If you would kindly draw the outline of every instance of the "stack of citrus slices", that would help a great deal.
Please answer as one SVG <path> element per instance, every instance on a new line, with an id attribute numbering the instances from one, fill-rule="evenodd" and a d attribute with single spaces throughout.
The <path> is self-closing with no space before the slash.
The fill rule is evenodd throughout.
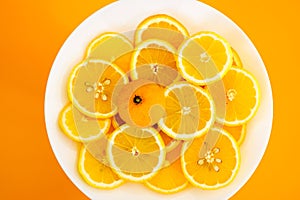
<path id="1" fill-rule="evenodd" d="M 119 186 L 127 181 L 139 182 L 155 191 L 167 194 L 181 191 L 190 184 L 201 189 L 216 189 L 228 185 L 234 178 L 238 172 L 241 160 L 239 149 L 245 137 L 247 124 L 254 116 L 258 108 L 260 100 L 259 85 L 253 76 L 245 69 L 238 54 L 223 37 L 213 32 L 203 31 L 190 35 L 187 29 L 173 17 L 163 14 L 147 17 L 135 29 L 133 42 L 122 34 L 111 32 L 101 34 L 88 45 L 84 59 L 72 69 L 68 80 L 67 93 L 70 101 L 62 110 L 58 119 L 60 127 L 66 136 L 81 144 L 78 162 L 78 172 L 90 186 L 103 189 L 111 189 Z"/>

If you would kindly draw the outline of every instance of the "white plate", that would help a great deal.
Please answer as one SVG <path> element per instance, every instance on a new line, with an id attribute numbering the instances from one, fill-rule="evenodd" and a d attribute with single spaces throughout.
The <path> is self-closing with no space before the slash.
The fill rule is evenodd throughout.
<path id="1" fill-rule="evenodd" d="M 88 18 L 76 28 L 63 45 L 58 54 L 53 65 L 49 77 L 45 97 L 45 117 L 48 136 L 54 153 L 59 163 L 67 175 L 76 186 L 86 195 L 92 199 L 124 199 L 125 197 L 132 200 L 137 199 L 157 199 L 161 198 L 168 199 L 228 199 L 233 195 L 244 185 L 254 172 L 258 165 L 264 153 L 269 140 L 272 125 L 273 111 L 273 104 L 271 87 L 267 72 L 259 54 L 250 40 L 246 35 L 235 23 L 218 11 L 213 8 L 194 0 L 122 0 L 111 4 L 99 10 Z M 214 31 L 226 38 L 233 47 L 239 54 L 246 68 L 254 74 L 260 84 L 262 96 L 260 107 L 254 119 L 249 123 L 245 140 L 241 147 L 241 156 L 242 160 L 240 169 L 235 179 L 229 186 L 213 191 L 205 191 L 192 187 L 174 195 L 163 195 L 153 192 L 140 184 L 127 183 L 116 189 L 110 191 L 95 189 L 89 186 L 82 180 L 77 171 L 77 146 L 61 132 L 57 124 L 57 120 L 59 112 L 68 101 L 67 98 L 66 86 L 67 78 L 73 66 L 81 60 L 88 44 L 93 38 L 102 33 L 107 31 L 114 32 L 126 32 L 134 30 L 140 21 L 150 15 L 164 13 L 175 17 L 185 25 L 191 34 L 199 31 L 206 30 Z"/>

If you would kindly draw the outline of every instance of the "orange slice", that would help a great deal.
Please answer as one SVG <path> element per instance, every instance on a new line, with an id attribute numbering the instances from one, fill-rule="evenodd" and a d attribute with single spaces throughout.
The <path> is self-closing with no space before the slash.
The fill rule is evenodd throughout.
<path id="1" fill-rule="evenodd" d="M 175 193 L 183 190 L 183 189 L 187 187 L 188 183 L 188 182 L 184 175 L 182 171 L 180 159 L 177 159 L 176 161 L 170 164 L 162 169 L 153 177 L 145 182 L 146 186 L 153 190 L 161 193 L 168 194 Z"/>
<path id="2" fill-rule="evenodd" d="M 191 85 L 186 82 L 180 82 L 174 84 L 167 88 L 166 92 L 164 93 L 165 97 L 165 108 L 166 116 L 160 120 L 158 124 L 163 131 L 171 137 L 176 139 L 187 140 L 194 139 L 195 137 L 199 137 L 207 132 L 212 125 L 214 121 L 215 117 L 215 109 L 213 101 L 210 95 L 204 90 L 202 88 Z"/>
<path id="3" fill-rule="evenodd" d="M 240 154 L 238 146 L 234 138 L 230 134 L 225 131 L 221 129 L 216 128 L 212 128 L 211 131 L 216 132 L 220 135 L 214 147 L 210 150 L 206 152 L 204 157 L 200 157 L 199 154 L 205 137 L 201 137 L 194 140 L 190 143 L 184 144 L 181 159 L 182 167 L 184 174 L 189 181 L 195 186 L 204 189 L 217 189 L 223 187 L 227 185 L 233 180 L 237 173 L 240 165 Z"/>
<path id="4" fill-rule="evenodd" d="M 219 35 L 213 32 L 199 32 L 186 40 L 179 48 L 177 61 L 179 70 L 184 78 L 194 84 L 199 85 L 205 85 L 210 84 L 219 80 L 223 77 L 232 65 L 232 51 L 230 46 L 228 42 L 223 38 Z"/>
<path id="5" fill-rule="evenodd" d="M 151 128 L 142 128 L 131 127 L 127 125 L 123 125 L 117 129 L 110 135 L 107 150 L 110 165 L 113 170 L 121 177 L 127 180 L 138 182 L 144 181 L 154 176 L 162 166 L 164 162 L 165 156 L 164 144 L 159 134 L 155 129 Z"/>
<path id="6" fill-rule="evenodd" d="M 166 41 L 173 45 L 176 49 L 189 34 L 186 28 L 178 21 L 172 17 L 165 14 L 158 14 L 149 17 L 142 21 L 138 26 L 135 33 L 135 43 L 136 45 L 142 42 L 143 41 L 150 39 L 157 39 Z"/>
<path id="7" fill-rule="evenodd" d="M 61 129 L 68 137 L 77 142 L 89 142 L 93 140 L 97 139 L 108 132 L 110 127 L 111 120 L 109 119 L 99 119 L 91 118 L 83 114 L 70 104 L 69 104 L 64 107 L 60 113 L 58 121 Z"/>
<path id="8" fill-rule="evenodd" d="M 112 99 L 114 92 L 116 92 L 117 85 L 126 84 L 128 80 L 123 71 L 117 66 L 111 63 L 101 60 L 88 59 L 83 62 L 75 67 L 72 72 L 69 79 L 68 86 L 68 95 L 74 106 L 79 110 L 86 115 L 91 117 L 102 118 L 108 118 L 114 115 L 117 111 L 117 107 L 113 104 Z"/>
<path id="9" fill-rule="evenodd" d="M 78 169 L 80 174 L 85 181 L 90 185 L 96 188 L 107 189 L 111 189 L 115 188 L 119 186 L 124 182 L 118 175 L 113 172 L 111 168 L 107 165 L 106 165 L 104 161 L 100 161 L 90 154 L 86 147 L 82 146 L 79 157 L 78 165 Z"/>
<path id="10" fill-rule="evenodd" d="M 243 142 L 245 138 L 246 132 L 246 124 L 242 124 L 244 125 L 234 126 L 223 126 L 224 131 L 225 130 L 232 135 L 237 142 L 238 145 L 241 145 Z"/>
<path id="11" fill-rule="evenodd" d="M 222 118 L 217 116 L 217 120 L 222 124 L 229 126 L 235 126 L 244 124 L 253 118 L 259 106 L 260 102 L 260 90 L 257 82 L 255 78 L 248 72 L 243 69 L 231 68 L 227 73 L 222 80 L 224 85 L 226 97 L 226 116 Z"/>
<path id="12" fill-rule="evenodd" d="M 133 51 L 133 46 L 130 40 L 123 35 L 118 33 L 111 32 L 107 32 L 102 34 L 93 40 L 89 45 L 86 51 L 86 59 L 99 59 L 104 60 L 108 62 L 113 63 L 120 67 L 124 72 L 128 71 L 130 67 L 131 52 Z"/>
<path id="13" fill-rule="evenodd" d="M 175 49 L 168 43 L 164 41 L 155 39 L 149 39 L 139 44 L 136 48 L 132 55 L 131 66 L 131 77 L 133 80 L 140 79 L 144 79 L 152 81 L 164 86 L 168 85 L 178 78 L 179 75 L 177 71 L 175 53 Z"/>

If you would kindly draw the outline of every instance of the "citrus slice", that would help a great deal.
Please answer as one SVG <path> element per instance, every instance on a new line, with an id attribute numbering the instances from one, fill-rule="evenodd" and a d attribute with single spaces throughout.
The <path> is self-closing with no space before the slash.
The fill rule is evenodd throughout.
<path id="1" fill-rule="evenodd" d="M 226 73 L 232 65 L 232 51 L 230 46 L 228 42 L 223 38 L 219 35 L 213 32 L 199 32 L 186 40 L 179 48 L 177 61 L 179 70 L 184 78 L 194 84 L 199 85 L 206 85 L 212 83 L 221 79 Z"/>
<path id="2" fill-rule="evenodd" d="M 97 139 L 108 132 L 110 127 L 111 120 L 109 119 L 99 119 L 91 118 L 83 114 L 70 104 L 67 104 L 61 111 L 58 119 L 60 127 L 62 130 L 68 137 L 77 142 L 88 142 Z"/>
<path id="3" fill-rule="evenodd" d="M 243 143 L 246 133 L 246 124 L 242 124 L 244 125 L 234 126 L 223 126 L 224 131 L 225 130 L 232 135 L 237 142 L 238 145 L 241 145 Z"/>
<path id="4" fill-rule="evenodd" d="M 151 128 L 141 128 L 131 127 L 127 125 L 123 125 L 117 129 L 110 135 L 107 150 L 110 165 L 113 170 L 121 177 L 127 180 L 138 182 L 146 180 L 150 178 L 155 175 L 162 166 L 164 162 L 165 156 L 165 149 L 164 144 L 159 134 L 155 129 Z"/>
<path id="5" fill-rule="evenodd" d="M 230 134 L 225 131 L 221 129 L 216 128 L 212 128 L 210 131 L 216 132 L 220 135 L 214 147 L 210 150 L 206 152 L 204 157 L 199 157 L 200 150 L 204 141 L 204 137 L 197 138 L 189 143 L 185 143 L 183 147 L 182 155 L 181 159 L 182 167 L 184 174 L 189 181 L 195 186 L 204 189 L 217 189 L 223 187 L 227 185 L 233 180 L 237 173 L 240 165 L 240 154 L 238 146 L 234 138 Z"/>
<path id="6" fill-rule="evenodd" d="M 188 181 L 183 174 L 182 170 L 181 165 L 180 159 L 177 159 L 176 161 L 161 169 L 156 175 L 145 182 L 146 186 L 153 190 L 161 193 L 168 194 L 175 193 L 183 190 L 188 185 Z"/>
<path id="7" fill-rule="evenodd" d="M 232 51 L 233 59 L 232 66 L 238 68 L 243 68 L 243 65 L 240 57 L 236 51 L 237 50 L 235 50 L 232 48 L 231 47 Z"/>
<path id="8" fill-rule="evenodd" d="M 155 39 L 150 39 L 141 43 L 137 46 L 135 50 L 132 54 L 131 67 L 131 77 L 133 80 L 140 79 L 144 79 L 152 81 L 164 86 L 168 85 L 178 78 L 179 75 L 177 71 L 175 53 L 175 49 L 168 43 L 164 41 Z"/>
<path id="9" fill-rule="evenodd" d="M 124 182 L 118 175 L 113 172 L 111 168 L 104 163 L 100 161 L 90 154 L 86 147 L 84 145 L 81 147 L 78 164 L 78 169 L 80 174 L 85 181 L 90 185 L 97 188 L 106 189 L 112 189 L 117 187 L 120 185 Z"/>
<path id="10" fill-rule="evenodd" d="M 215 109 L 213 101 L 210 95 L 206 91 L 199 87 L 194 86 L 185 82 L 180 82 L 174 84 L 167 88 L 164 94 L 166 99 L 165 100 L 165 108 L 166 116 L 160 120 L 158 124 L 163 131 L 171 137 L 176 139 L 187 140 L 194 139 L 195 137 L 199 137 L 207 132 L 212 125 L 214 121 L 215 117 Z"/>
<path id="11" fill-rule="evenodd" d="M 217 116 L 217 120 L 223 124 L 230 126 L 235 126 L 244 124 L 250 120 L 255 114 L 259 106 L 260 100 L 260 92 L 258 84 L 254 77 L 248 72 L 243 69 L 239 69 L 232 67 L 227 73 L 222 80 L 224 85 L 226 97 L 226 113 L 225 118 Z"/>
<path id="12" fill-rule="evenodd" d="M 108 62 L 113 63 L 120 67 L 125 73 L 129 70 L 131 55 L 132 50 L 133 52 L 133 46 L 130 40 L 123 35 L 119 33 L 109 32 L 107 32 L 102 34 L 93 40 L 89 45 L 86 51 L 86 59 L 99 59 L 104 60 Z"/>
<path id="13" fill-rule="evenodd" d="M 68 86 L 68 95 L 74 106 L 79 110 L 86 115 L 91 117 L 102 118 L 108 118 L 114 115 L 117 111 L 117 107 L 113 104 L 112 100 L 112 96 L 114 92 L 116 92 L 117 87 L 120 83 L 125 84 L 128 82 L 128 78 L 127 78 L 122 70 L 117 66 L 111 63 L 101 60 L 88 59 L 83 62 L 75 67 L 72 72 L 69 79 Z"/>
<path id="14" fill-rule="evenodd" d="M 149 17 L 143 20 L 138 26 L 135 33 L 135 43 L 136 45 L 143 41 L 150 39 L 157 39 L 166 41 L 173 45 L 176 49 L 189 34 L 186 28 L 178 21 L 172 17 L 165 14 L 158 14 Z"/>

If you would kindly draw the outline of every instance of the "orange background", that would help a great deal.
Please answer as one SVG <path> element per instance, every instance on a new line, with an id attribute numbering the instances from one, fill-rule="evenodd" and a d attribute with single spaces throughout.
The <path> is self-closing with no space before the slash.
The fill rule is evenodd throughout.
<path id="1" fill-rule="evenodd" d="M 56 0 L 48 1 L 28 0 L 26 1 L 3 1 L 0 8 L 1 26 L 1 41 L 0 45 L 1 51 L 0 86 L 1 92 L 0 103 L 1 107 L 0 126 L 1 141 L 0 148 L 0 199 L 87 199 L 72 183 L 63 172 L 53 154 L 46 134 L 43 109 L 44 95 L 48 74 L 58 51 L 69 34 L 87 17 L 95 11 L 112 1 L 94 0 L 85 1 L 81 0 Z M 268 71 L 273 89 L 274 103 L 274 121 L 272 133 L 269 145 L 261 163 L 250 180 L 232 199 L 294 199 L 298 197 L 300 172 L 298 155 L 300 136 L 298 127 L 299 121 L 299 76 L 299 23 L 298 19 L 300 7 L 298 1 L 294 0 L 276 1 L 267 1 L 255 0 L 249 1 L 223 0 L 219 1 L 203 0 L 208 4 L 219 10 L 236 22 L 248 35 L 259 51 L 264 61 Z"/>

